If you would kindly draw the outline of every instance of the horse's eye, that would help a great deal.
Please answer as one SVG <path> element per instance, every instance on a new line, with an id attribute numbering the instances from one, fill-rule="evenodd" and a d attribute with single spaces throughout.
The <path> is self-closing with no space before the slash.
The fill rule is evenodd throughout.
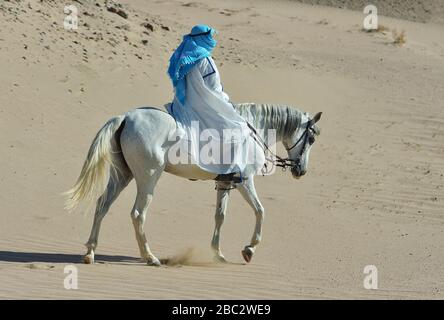
<path id="1" fill-rule="evenodd" d="M 309 143 L 310 145 L 314 144 L 315 140 L 315 137 L 310 135 L 309 138 Z"/>

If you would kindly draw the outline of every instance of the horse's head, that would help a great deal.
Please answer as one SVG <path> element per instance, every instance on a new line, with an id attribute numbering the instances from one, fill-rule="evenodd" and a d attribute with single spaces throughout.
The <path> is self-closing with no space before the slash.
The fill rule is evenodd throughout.
<path id="1" fill-rule="evenodd" d="M 316 136 L 319 136 L 320 132 L 320 128 L 315 124 L 321 119 L 322 112 L 319 112 L 311 119 L 307 113 L 302 114 L 300 127 L 290 136 L 283 140 L 283 144 L 287 150 L 288 156 L 293 163 L 291 170 L 293 177 L 298 179 L 302 176 L 306 174 L 308 165 L 309 156 L 311 148 L 315 141 Z"/>

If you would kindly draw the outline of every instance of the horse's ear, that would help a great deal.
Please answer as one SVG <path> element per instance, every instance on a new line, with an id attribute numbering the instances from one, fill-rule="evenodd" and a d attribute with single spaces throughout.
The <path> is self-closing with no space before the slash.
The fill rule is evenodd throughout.
<path id="1" fill-rule="evenodd" d="M 311 118 L 311 123 L 315 124 L 317 122 L 321 119 L 322 112 L 317 112 L 319 113 L 316 113 L 314 117 L 313 118 L 312 120 Z"/>
<path id="2" fill-rule="evenodd" d="M 322 114 L 322 112 L 318 112 L 313 118 L 312 121 L 313 123 L 317 123 L 320 119 Z"/>

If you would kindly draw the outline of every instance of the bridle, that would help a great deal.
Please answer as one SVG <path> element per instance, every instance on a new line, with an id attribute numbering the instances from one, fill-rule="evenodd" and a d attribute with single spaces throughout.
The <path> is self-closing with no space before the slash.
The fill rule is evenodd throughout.
<path id="1" fill-rule="evenodd" d="M 286 171 L 288 167 L 292 169 L 300 165 L 302 157 L 308 144 L 313 145 L 314 141 L 315 129 L 313 128 L 314 122 L 312 118 L 310 121 L 308 121 L 303 133 L 295 143 L 290 147 L 284 145 L 287 152 L 291 151 L 293 149 L 303 141 L 303 144 L 296 159 L 283 158 L 273 152 L 261 137 L 257 133 L 255 129 L 251 124 L 247 122 L 247 124 L 251 130 L 255 133 L 255 138 L 259 138 L 260 142 L 263 146 L 265 151 L 270 151 L 272 158 L 266 157 L 266 160 L 276 166 L 282 168 L 282 171 Z M 264 167 L 267 168 L 267 162 Z M 310 135 L 311 132 L 313 135 Z"/>
<path id="2" fill-rule="evenodd" d="M 313 129 L 314 122 L 311 120 L 308 121 L 303 133 L 295 143 L 290 147 L 284 145 L 287 152 L 289 152 L 299 145 L 301 142 L 303 143 L 300 149 L 299 153 L 295 159 L 286 158 L 281 160 L 277 159 L 279 161 L 283 161 L 285 162 L 276 164 L 276 166 L 281 166 L 285 172 L 287 167 L 291 167 L 291 169 L 301 164 L 301 159 L 306 149 L 307 145 L 312 145 L 314 142 L 315 129 Z"/>
<path id="3" fill-rule="evenodd" d="M 314 143 L 314 140 L 310 141 L 311 140 L 309 135 L 310 131 L 314 136 L 315 134 L 315 129 L 313 129 L 314 122 L 311 120 L 307 123 L 306 129 L 305 127 L 304 133 L 301 136 L 292 146 L 288 148 L 286 146 L 286 150 L 289 151 L 290 151 L 293 149 L 304 139 L 304 143 L 301 149 L 299 156 L 301 157 L 305 150 L 307 143 L 312 144 Z"/>

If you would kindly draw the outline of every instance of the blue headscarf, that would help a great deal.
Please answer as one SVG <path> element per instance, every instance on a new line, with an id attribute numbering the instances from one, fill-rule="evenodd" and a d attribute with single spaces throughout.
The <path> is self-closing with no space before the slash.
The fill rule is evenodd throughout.
<path id="1" fill-rule="evenodd" d="M 217 41 L 213 39 L 214 29 L 206 25 L 197 25 L 192 28 L 191 33 L 184 36 L 182 42 L 170 58 L 170 64 L 168 69 L 168 73 L 172 81 L 175 91 L 177 97 L 182 104 L 185 104 L 186 85 L 185 76 L 192 68 L 192 67 L 202 59 L 210 56 L 212 51 L 216 45 Z"/>

